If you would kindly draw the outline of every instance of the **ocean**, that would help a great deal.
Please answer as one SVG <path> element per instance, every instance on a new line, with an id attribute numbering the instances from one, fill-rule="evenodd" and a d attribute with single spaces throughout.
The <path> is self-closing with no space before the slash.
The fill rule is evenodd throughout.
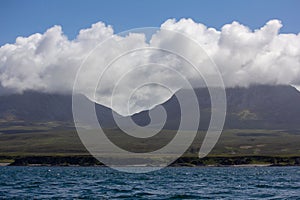
<path id="1" fill-rule="evenodd" d="M 105 167 L 0 167 L 0 198 L 3 199 L 259 199 L 263 198 L 270 199 L 300 199 L 300 167 L 202 167 L 196 168 L 174 167 L 170 167 L 154 172 L 142 174 L 136 174 L 124 173 Z"/>

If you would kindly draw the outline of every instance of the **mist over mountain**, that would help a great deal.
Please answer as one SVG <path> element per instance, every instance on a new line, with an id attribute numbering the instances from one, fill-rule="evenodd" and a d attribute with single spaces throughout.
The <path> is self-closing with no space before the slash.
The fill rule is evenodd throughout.
<path id="1" fill-rule="evenodd" d="M 79 93 L 83 94 L 99 104 L 112 108 L 121 115 L 130 115 L 147 109 L 168 99 L 180 88 L 186 88 L 182 77 L 186 78 L 189 83 L 199 83 L 202 78 L 209 80 L 212 74 L 219 74 L 226 88 L 235 87 L 241 87 L 258 84 L 277 85 L 300 85 L 300 33 L 281 33 L 283 23 L 278 19 L 271 19 L 261 26 L 254 28 L 237 21 L 225 24 L 218 28 L 206 25 L 191 18 L 174 19 L 170 18 L 165 21 L 156 29 L 142 29 L 138 31 L 131 30 L 123 34 L 117 34 L 113 27 L 100 21 L 80 30 L 74 39 L 70 39 L 64 32 L 65 26 L 55 25 L 44 31 L 25 36 L 20 35 L 13 43 L 0 46 L 0 93 L 11 92 L 18 93 L 30 90 L 42 92 L 71 94 L 74 88 Z M 134 90 L 141 85 L 145 86 L 133 96 L 130 109 L 125 109 L 130 89 Z M 173 92 L 167 92 L 159 87 L 147 83 L 164 84 Z M 209 86 L 214 86 L 218 78 L 213 77 Z M 193 85 L 194 89 L 204 85 Z M 110 107 L 113 98 L 115 103 Z M 201 78 L 198 72 L 202 72 Z M 94 82 L 98 80 L 99 84 Z"/>
<path id="2" fill-rule="evenodd" d="M 226 89 L 227 101 L 227 112 L 225 128 L 257 128 L 278 129 L 282 128 L 287 129 L 300 128 L 300 92 L 291 86 L 282 86 L 257 85 L 246 88 L 240 87 Z M 73 123 L 72 106 L 72 95 L 42 93 L 31 91 L 27 91 L 22 94 L 4 94 L 0 96 L 0 118 L 1 122 L 13 122 L 17 121 L 32 122 L 48 122 L 53 121 Z M 199 104 L 201 117 L 199 129 L 207 129 L 211 115 L 211 106 L 210 97 L 207 89 L 198 87 L 195 91 Z M 166 109 L 167 119 L 164 129 L 177 129 L 180 122 L 181 113 L 178 100 L 175 95 L 161 105 Z M 109 128 L 117 127 L 113 117 L 111 109 L 95 103 L 96 112 L 100 123 L 102 127 Z M 142 126 L 146 125 L 150 122 L 149 111 L 143 111 L 133 115 L 132 118 L 137 124 Z M 188 94 L 192 90 L 180 90 L 179 92 Z M 93 104 L 88 98 L 81 96 L 84 101 Z M 118 117 L 123 118 L 119 114 L 113 113 Z"/>

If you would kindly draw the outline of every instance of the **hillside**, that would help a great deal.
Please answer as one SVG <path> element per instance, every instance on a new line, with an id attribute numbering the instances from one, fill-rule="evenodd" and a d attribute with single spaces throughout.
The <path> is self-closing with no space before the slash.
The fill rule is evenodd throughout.
<path id="1" fill-rule="evenodd" d="M 266 129 L 295 129 L 300 128 L 300 92 L 291 86 L 273 86 L 259 85 L 246 88 L 230 88 L 226 89 L 227 101 L 227 112 L 225 128 L 251 128 L 255 129 L 259 128 Z M 29 91 L 22 94 L 0 95 L 0 125 L 4 126 L 18 122 L 28 123 L 37 122 L 47 122 L 54 121 L 73 124 L 72 105 L 72 99 L 71 95 L 51 94 Z M 194 89 L 198 99 L 201 112 L 200 130 L 205 130 L 209 122 L 211 110 L 210 99 L 207 89 Z M 164 129 L 177 129 L 180 121 L 180 107 L 175 95 L 170 99 L 161 105 L 165 107 L 168 115 L 167 122 Z M 116 125 L 113 119 L 111 109 L 101 105 L 96 105 L 96 111 L 101 125 L 106 128 L 114 128 Z M 140 125 L 144 125 L 148 124 L 150 119 L 147 110 L 132 116 L 133 120 Z M 192 92 L 187 90 L 181 90 L 178 92 L 187 93 Z M 82 96 L 85 101 L 90 101 Z"/>

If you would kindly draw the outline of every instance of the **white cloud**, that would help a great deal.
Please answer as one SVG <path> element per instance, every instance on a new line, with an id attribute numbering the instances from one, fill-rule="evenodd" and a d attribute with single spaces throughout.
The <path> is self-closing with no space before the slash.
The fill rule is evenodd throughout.
<path id="1" fill-rule="evenodd" d="M 279 34 L 279 30 L 283 26 L 279 20 L 272 20 L 268 22 L 262 28 L 252 31 L 247 27 L 236 22 L 222 26 L 221 32 L 211 28 L 207 28 L 201 24 L 198 24 L 189 19 L 183 19 L 178 22 L 173 20 L 169 20 L 162 25 L 162 27 L 178 31 L 184 32 L 197 40 L 212 58 L 219 68 L 222 74 L 226 86 L 247 86 L 251 84 L 288 84 L 299 83 L 300 79 L 300 34 Z"/>
<path id="2" fill-rule="evenodd" d="M 154 47 L 169 47 L 183 51 L 200 63 L 202 58 L 193 46 L 161 32 L 156 32 L 149 41 L 144 34 L 133 33 L 126 36 L 114 35 L 112 27 L 99 22 L 86 29 L 81 30 L 75 40 L 70 40 L 63 34 L 62 27 L 54 26 L 42 34 L 37 33 L 27 37 L 17 37 L 15 44 L 6 44 L 0 48 L 0 90 L 7 91 L 22 92 L 26 90 L 33 90 L 49 92 L 71 93 L 75 76 L 82 62 L 90 52 L 100 43 L 113 36 L 111 40 L 103 44 L 101 49 L 96 48 L 85 64 L 88 68 L 83 72 L 79 79 L 81 86 L 80 90 L 88 96 L 93 99 L 93 82 L 98 79 L 100 74 L 104 72 L 103 78 L 97 91 L 96 102 L 113 108 L 118 112 L 125 115 L 136 112 L 146 109 L 169 98 L 171 93 L 154 85 L 145 86 L 143 90 L 135 87 L 145 82 L 154 82 L 169 86 L 174 91 L 183 86 L 181 81 L 178 81 L 178 72 L 193 81 L 198 79 L 187 63 L 175 56 L 162 51 L 141 50 L 120 58 L 105 72 L 105 63 L 121 53 L 135 48 Z M 252 30 L 236 21 L 225 25 L 219 30 L 207 27 L 190 19 L 182 19 L 178 21 L 169 18 L 160 28 L 183 33 L 199 43 L 216 64 L 222 75 L 226 87 L 245 86 L 253 84 L 287 84 L 300 85 L 300 34 L 284 34 L 278 33 L 283 24 L 278 20 L 271 20 L 262 27 L 256 30 Z M 111 103 L 111 95 L 116 83 L 120 83 L 116 89 L 113 107 Z M 210 68 L 202 65 L 201 72 L 207 75 L 211 72 Z M 127 101 L 130 95 L 132 95 L 129 113 L 127 111 Z M 135 88 L 140 94 L 131 94 Z M 148 63 L 153 63 L 148 66 L 137 67 Z"/>

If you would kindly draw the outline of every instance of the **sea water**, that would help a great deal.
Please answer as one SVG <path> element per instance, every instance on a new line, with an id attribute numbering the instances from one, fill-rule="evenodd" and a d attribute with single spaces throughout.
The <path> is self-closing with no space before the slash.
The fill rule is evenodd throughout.
<path id="1" fill-rule="evenodd" d="M 220 199 L 300 199 L 300 167 L 217 167 L 181 168 L 170 167 L 154 172 L 142 174 L 133 174 L 120 172 L 104 167 L 0 167 L 0 198 L 5 199 L 28 199 L 93 199 L 199 199 L 203 198 Z"/>

